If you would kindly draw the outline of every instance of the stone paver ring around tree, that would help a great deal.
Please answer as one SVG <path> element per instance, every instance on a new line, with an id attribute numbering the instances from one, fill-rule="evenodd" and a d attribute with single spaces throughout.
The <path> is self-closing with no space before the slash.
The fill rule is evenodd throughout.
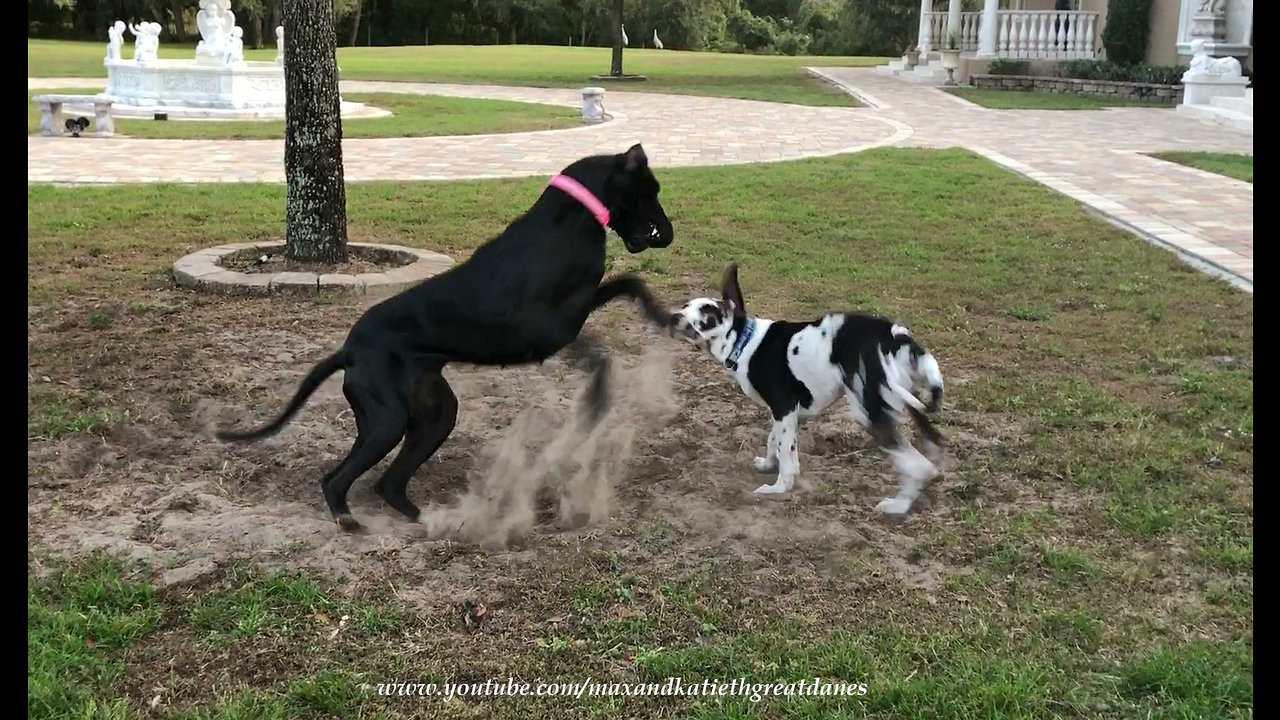
<path id="1" fill-rule="evenodd" d="M 227 244 L 203 249 L 180 258 L 173 266 L 174 277 L 179 285 L 203 291 L 230 294 L 313 294 L 323 291 L 334 291 L 355 294 L 379 292 L 393 293 L 414 285 L 453 266 L 455 262 L 446 255 L 426 250 L 395 245 L 351 242 L 346 245 L 353 258 L 392 266 L 382 272 L 354 274 L 288 271 L 270 272 L 243 272 L 228 268 L 225 264 L 236 259 L 253 263 L 256 258 L 279 255 L 285 250 L 283 240 Z"/>

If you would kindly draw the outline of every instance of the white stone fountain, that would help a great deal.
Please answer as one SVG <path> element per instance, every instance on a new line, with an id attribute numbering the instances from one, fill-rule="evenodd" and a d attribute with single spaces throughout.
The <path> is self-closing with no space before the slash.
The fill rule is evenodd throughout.
<path id="1" fill-rule="evenodd" d="M 104 63 L 109 78 L 105 94 L 113 100 L 113 114 L 124 117 L 148 117 L 161 112 L 173 119 L 267 119 L 284 117 L 286 103 L 283 58 L 284 33 L 281 27 L 275 28 L 277 55 L 274 62 L 254 62 L 244 60 L 243 29 L 237 26 L 228 0 L 200 0 L 196 21 L 201 37 L 192 60 L 158 59 L 160 25 L 151 21 L 129 26 L 117 20 L 108 31 L 109 39 Z M 383 110 L 367 107 L 359 103 L 342 102 L 343 116 L 368 117 L 390 114 Z M 122 55 L 123 34 L 127 29 L 135 38 L 133 57 L 125 60 Z"/>
<path id="2" fill-rule="evenodd" d="M 159 111 L 174 117 L 205 117 L 246 118 L 283 115 L 285 107 L 285 85 L 282 65 L 274 62 L 247 62 L 244 58 L 243 29 L 237 26 L 228 0 L 200 0 L 196 21 L 201 37 L 193 60 L 163 60 L 158 58 L 160 24 L 148 22 L 128 26 L 128 30 L 135 38 L 133 58 L 124 59 L 121 51 L 124 23 L 117 21 L 108 32 L 109 40 L 104 64 L 108 75 L 106 94 L 112 96 L 117 116 L 149 115 Z"/>

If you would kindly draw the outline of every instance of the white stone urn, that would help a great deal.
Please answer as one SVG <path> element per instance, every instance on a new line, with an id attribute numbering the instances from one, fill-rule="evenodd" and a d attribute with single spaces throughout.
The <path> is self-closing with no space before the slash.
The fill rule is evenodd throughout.
<path id="1" fill-rule="evenodd" d="M 605 118 L 605 114 L 603 104 L 604 88 L 598 87 L 587 87 L 582 90 L 583 103 L 582 106 L 582 118 L 588 122 L 602 122 Z"/>
<path id="2" fill-rule="evenodd" d="M 945 48 L 941 50 L 941 66 L 947 71 L 947 78 L 943 84 L 947 86 L 955 86 L 958 84 L 954 78 L 955 70 L 959 68 L 959 61 L 961 52 L 953 36 L 949 40 L 948 45 L 954 46 Z"/>

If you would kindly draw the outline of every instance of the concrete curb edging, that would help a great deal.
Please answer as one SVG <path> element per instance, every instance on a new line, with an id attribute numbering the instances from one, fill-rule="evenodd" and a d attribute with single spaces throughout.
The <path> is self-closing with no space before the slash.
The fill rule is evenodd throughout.
<path id="1" fill-rule="evenodd" d="M 451 268 L 454 264 L 453 259 L 440 253 L 397 245 L 370 243 L 348 243 L 348 248 L 358 252 L 391 254 L 407 263 L 378 273 L 342 274 L 285 271 L 274 273 L 245 273 L 224 268 L 221 263 L 228 256 L 249 251 L 277 254 L 284 251 L 284 241 L 266 241 L 228 244 L 203 249 L 184 256 L 173 264 L 173 276 L 178 285 L 199 291 L 234 295 L 315 294 L 325 290 L 354 294 L 397 292 Z"/>

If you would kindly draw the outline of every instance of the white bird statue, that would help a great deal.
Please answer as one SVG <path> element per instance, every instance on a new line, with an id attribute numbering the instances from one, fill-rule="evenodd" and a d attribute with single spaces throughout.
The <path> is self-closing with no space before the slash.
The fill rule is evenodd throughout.
<path id="1" fill-rule="evenodd" d="M 622 45 L 626 46 L 629 44 L 629 40 L 625 31 L 625 26 L 623 23 L 621 26 Z"/>
<path id="2" fill-rule="evenodd" d="M 654 46 L 658 49 L 663 49 L 663 45 L 657 34 L 656 27 L 653 36 L 653 40 Z"/>

